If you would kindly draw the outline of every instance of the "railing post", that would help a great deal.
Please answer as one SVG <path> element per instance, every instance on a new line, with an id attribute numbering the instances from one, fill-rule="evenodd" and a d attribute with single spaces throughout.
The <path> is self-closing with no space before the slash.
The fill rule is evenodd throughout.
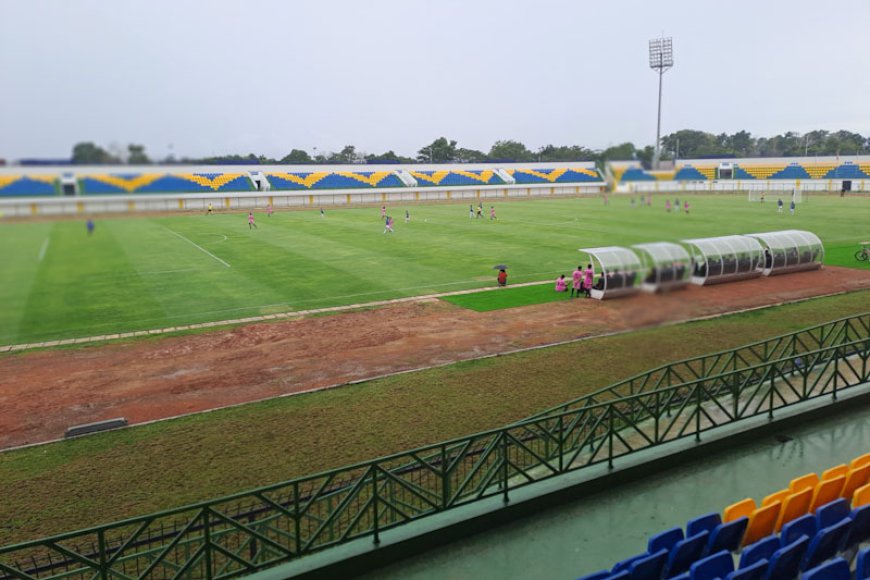
<path id="1" fill-rule="evenodd" d="M 509 503 L 508 486 L 508 461 L 507 438 L 507 432 L 502 429 L 501 433 L 502 445 L 501 443 L 502 469 L 503 503 Z"/>
<path id="2" fill-rule="evenodd" d="M 773 419 L 774 400 L 775 378 L 776 373 L 770 371 L 776 369 L 776 363 L 769 363 L 771 366 L 768 367 L 768 373 L 770 374 L 769 397 L 769 405 L 768 418 Z"/>
<path id="3" fill-rule="evenodd" d="M 613 438 L 614 428 L 613 409 L 614 407 L 612 403 L 607 407 L 608 411 L 608 429 L 607 433 L 608 441 L 608 468 L 611 469 L 613 468 Z"/>
<path id="4" fill-rule="evenodd" d="M 300 493 L 299 486 L 299 482 L 295 480 L 293 487 L 293 502 L 294 524 L 296 543 L 296 555 L 297 557 L 301 556 L 302 550 L 301 525 L 301 518 L 299 494 Z"/>
<path id="5" fill-rule="evenodd" d="M 840 358 L 839 354 L 840 348 L 839 346 L 834 348 L 834 375 L 832 395 L 832 400 L 837 400 L 837 395 L 838 379 L 840 372 L 839 366 Z"/>
<path id="6" fill-rule="evenodd" d="M 441 447 L 441 466 L 442 488 L 442 509 L 446 510 L 448 508 L 450 493 L 449 487 L 450 479 L 448 469 L 448 461 L 446 445 L 442 444 Z"/>
<path id="7" fill-rule="evenodd" d="M 700 442 L 701 420 L 702 398 L 702 383 L 696 383 L 695 387 L 696 393 L 696 431 L 695 438 L 696 442 Z"/>
<path id="8" fill-rule="evenodd" d="M 108 580 L 108 571 L 106 553 L 105 530 L 101 528 L 98 532 L 99 567 L 99 572 L 101 580 Z"/>
<path id="9" fill-rule="evenodd" d="M 206 507 L 202 509 L 201 513 L 204 517 L 203 528 L 204 550 L 205 569 L 205 579 L 210 580 L 213 578 L 212 561 L 212 547 L 210 535 L 211 534 L 210 525 L 210 509 Z"/>
<path id="10" fill-rule="evenodd" d="M 374 465 L 369 468 L 373 483 L 372 488 L 373 521 L 373 530 L 374 536 L 373 541 L 376 546 L 380 544 L 379 532 L 378 501 L 378 489 L 377 466 Z"/>
<path id="11" fill-rule="evenodd" d="M 561 474 L 564 470 L 564 452 L 565 454 L 564 445 L 564 415 L 560 415 L 558 418 L 558 469 Z"/>
<path id="12" fill-rule="evenodd" d="M 659 444 L 660 440 L 659 434 L 660 422 L 660 391 L 656 389 L 655 394 L 655 400 L 654 423 L 654 442 Z"/>

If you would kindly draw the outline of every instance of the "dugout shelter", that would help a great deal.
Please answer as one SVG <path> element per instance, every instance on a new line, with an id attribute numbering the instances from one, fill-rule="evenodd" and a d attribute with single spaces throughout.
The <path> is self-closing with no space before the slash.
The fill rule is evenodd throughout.
<path id="1" fill-rule="evenodd" d="M 681 245 L 669 242 L 640 243 L 630 247 L 636 252 L 645 270 L 645 276 L 641 284 L 641 289 L 647 292 L 654 292 L 679 288 L 688 284 L 692 273 L 691 264 L 691 258 L 685 248 Z"/>
<path id="2" fill-rule="evenodd" d="M 627 248 L 615 246 L 608 247 L 588 248 L 578 249 L 588 255 L 588 262 L 593 264 L 593 269 L 597 275 L 591 291 L 591 297 L 600 300 L 607 298 L 629 295 L 639 292 L 642 281 L 646 271 L 637 254 Z"/>
<path id="3" fill-rule="evenodd" d="M 791 230 L 751 234 L 746 236 L 756 239 L 763 246 L 763 274 L 767 276 L 790 272 L 819 269 L 823 266 L 824 248 L 820 238 L 809 231 Z"/>
<path id="4" fill-rule="evenodd" d="M 741 280 L 761 276 L 763 272 L 764 259 L 762 245 L 756 238 L 738 235 L 681 240 L 687 246 L 692 258 L 692 266 L 691 283 L 698 285 L 707 285 Z"/>

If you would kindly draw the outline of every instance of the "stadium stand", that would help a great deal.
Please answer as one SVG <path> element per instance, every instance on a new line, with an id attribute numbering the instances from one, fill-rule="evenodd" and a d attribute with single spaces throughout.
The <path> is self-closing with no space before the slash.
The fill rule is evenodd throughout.
<path id="1" fill-rule="evenodd" d="M 850 562 L 855 555 L 855 578 L 865 578 L 870 570 L 870 547 L 859 551 L 862 544 L 870 540 L 870 457 L 864 454 L 851 462 L 826 470 L 821 477 L 813 473 L 793 479 L 787 488 L 767 496 L 758 509 L 753 498 L 746 498 L 725 508 L 721 517 L 715 512 L 690 519 L 685 528 L 675 527 L 650 536 L 647 543 L 647 551 L 616 563 L 613 568 L 582 576 L 578 580 L 611 580 L 624 577 L 634 580 L 638 578 L 690 580 L 778 580 L 802 576 L 803 580 L 852 579 Z M 808 495 L 815 500 L 803 510 L 790 510 L 781 531 L 776 525 L 784 499 L 799 494 Z M 727 528 L 730 542 L 720 541 Z M 846 487 L 847 480 L 858 487 Z"/>
<path id="2" fill-rule="evenodd" d="M 432 186 L 436 185 L 445 186 L 469 186 L 492 185 L 501 185 L 504 183 L 493 170 L 483 170 L 467 171 L 461 170 L 439 171 L 413 171 L 408 171 L 412 177 L 417 180 L 418 185 L 423 186 Z"/>
<path id="3" fill-rule="evenodd" d="M 58 194 L 58 180 L 57 176 L 49 175 L 11 175 L 8 176 L 0 175 L 0 196 L 49 196 Z"/>
<path id="4" fill-rule="evenodd" d="M 513 177 L 517 184 L 550 183 L 571 183 L 595 181 L 602 179 L 596 170 L 577 168 L 578 169 L 561 168 L 548 170 L 537 169 L 508 169 L 507 173 Z"/>
<path id="5" fill-rule="evenodd" d="M 383 187 L 400 187 L 405 186 L 396 174 L 391 171 L 363 172 L 322 172 L 267 172 L 266 176 L 274 190 L 334 189 L 353 189 Z"/>
<path id="6" fill-rule="evenodd" d="M 90 174 L 81 176 L 79 180 L 81 192 L 85 194 L 146 193 L 199 192 L 233 192 L 253 190 L 253 186 L 245 173 L 182 173 L 178 174 Z"/>

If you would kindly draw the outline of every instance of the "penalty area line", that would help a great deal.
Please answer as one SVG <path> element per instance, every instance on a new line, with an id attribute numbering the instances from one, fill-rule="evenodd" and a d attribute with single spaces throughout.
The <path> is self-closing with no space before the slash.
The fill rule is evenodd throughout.
<path id="1" fill-rule="evenodd" d="M 192 245 L 198 249 L 223 265 L 228 268 L 232 267 L 227 262 L 216 256 L 204 248 L 182 235 L 164 226 L 169 232 Z"/>
<path id="2" fill-rule="evenodd" d="M 46 238 L 42 245 L 38 255 L 38 261 L 41 262 L 44 258 L 49 245 L 50 239 L 51 238 Z"/>

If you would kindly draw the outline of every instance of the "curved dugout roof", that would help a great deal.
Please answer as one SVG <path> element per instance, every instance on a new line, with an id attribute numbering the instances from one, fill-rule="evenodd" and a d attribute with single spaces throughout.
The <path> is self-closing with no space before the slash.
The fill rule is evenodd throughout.
<path id="1" fill-rule="evenodd" d="M 783 231 L 749 234 L 747 236 L 758 240 L 763 245 L 763 270 L 765 275 L 771 275 L 788 272 L 821 268 L 824 256 L 824 247 L 820 239 L 812 232 L 797 230 L 785 230 Z"/>
<path id="2" fill-rule="evenodd" d="M 587 253 L 592 261 L 598 264 L 598 278 L 595 282 L 591 293 L 592 297 L 599 299 L 635 293 L 639 290 L 641 281 L 645 271 L 640 259 L 634 252 L 627 248 L 615 246 L 610 247 L 588 248 L 582 248 L 578 251 Z"/>
<path id="3" fill-rule="evenodd" d="M 669 242 L 634 244 L 632 248 L 638 250 L 640 258 L 646 268 L 646 272 L 642 287 L 646 290 L 652 291 L 686 285 L 689 281 L 692 273 L 690 255 L 683 246 Z"/>
<path id="4" fill-rule="evenodd" d="M 717 237 L 681 240 L 690 247 L 693 263 L 693 269 L 690 282 L 701 285 L 726 282 L 759 276 L 762 274 L 763 260 L 763 249 L 760 241 L 750 236 L 733 235 Z"/>

